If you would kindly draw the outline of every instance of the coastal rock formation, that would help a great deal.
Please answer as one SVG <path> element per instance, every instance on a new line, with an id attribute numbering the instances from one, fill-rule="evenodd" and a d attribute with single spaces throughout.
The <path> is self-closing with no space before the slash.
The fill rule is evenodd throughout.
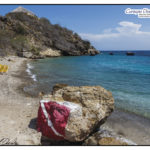
<path id="1" fill-rule="evenodd" d="M 100 52 L 94 50 L 96 49 L 90 49 L 89 48 L 88 53 L 90 56 L 94 56 L 100 53 Z"/>
<path id="2" fill-rule="evenodd" d="M 105 122 L 106 118 L 110 115 L 114 108 L 114 100 L 111 93 L 102 87 L 100 86 L 82 86 L 78 87 L 72 86 L 68 86 L 64 84 L 56 84 L 53 88 L 52 95 L 48 95 L 43 97 L 43 99 L 50 99 L 59 103 L 59 102 L 63 103 L 68 102 L 70 102 L 73 107 L 75 104 L 74 110 L 75 111 L 71 112 L 67 122 L 67 126 L 65 128 L 65 139 L 72 142 L 77 142 L 85 140 L 91 133 L 95 132 L 95 130 L 100 127 L 99 126 Z"/>
<path id="3" fill-rule="evenodd" d="M 93 145 L 94 146 L 106 145 L 110 146 L 113 145 L 111 146 L 116 145 L 137 145 L 137 144 L 129 139 L 128 139 L 121 134 L 114 131 L 113 128 L 109 128 L 106 124 L 102 124 L 104 125 L 100 126 L 99 130 L 92 134 L 84 141 L 83 141 L 82 145 L 87 146 Z"/>
<path id="4" fill-rule="evenodd" d="M 128 141 L 124 138 L 123 138 L 118 135 L 112 133 L 111 131 L 107 130 L 101 130 L 97 132 L 93 134 L 93 135 L 86 139 L 82 145 L 87 146 L 93 145 L 93 146 L 108 145 L 131 145 L 129 144 L 134 145 L 134 144 L 129 141 Z"/>
<path id="5" fill-rule="evenodd" d="M 61 52 L 62 51 L 57 50 L 53 50 L 50 48 L 44 51 L 41 51 L 40 54 L 41 56 L 50 57 L 57 57 L 62 55 Z"/>
<path id="6" fill-rule="evenodd" d="M 30 11 L 29 11 L 24 8 L 20 7 L 4 16 L 0 16 L 0 56 L 13 55 L 17 55 L 21 56 L 24 50 L 30 52 L 35 56 L 45 56 L 47 57 L 64 55 L 67 56 L 91 55 L 95 55 L 99 53 L 91 44 L 89 41 L 86 41 L 82 39 L 81 38 L 78 34 L 64 27 L 62 27 L 58 24 L 51 24 L 51 23 L 48 19 L 44 18 L 38 18 L 35 14 Z"/>

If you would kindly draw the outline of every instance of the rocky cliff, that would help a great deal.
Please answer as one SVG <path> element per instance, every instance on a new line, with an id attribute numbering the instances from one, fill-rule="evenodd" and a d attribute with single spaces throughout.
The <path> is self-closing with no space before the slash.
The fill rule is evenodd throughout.
<path id="1" fill-rule="evenodd" d="M 62 27 L 58 24 L 53 25 L 48 19 L 44 18 L 38 18 L 36 15 L 29 11 L 21 7 L 20 7 L 9 13 L 4 16 L 0 16 L 0 54 L 1 56 L 6 55 L 17 55 L 27 57 L 46 56 L 46 57 L 63 55 L 67 56 L 72 55 L 70 56 L 87 55 L 94 55 L 99 53 L 90 43 L 89 41 L 82 40 L 80 36 L 72 31 L 64 27 Z"/>

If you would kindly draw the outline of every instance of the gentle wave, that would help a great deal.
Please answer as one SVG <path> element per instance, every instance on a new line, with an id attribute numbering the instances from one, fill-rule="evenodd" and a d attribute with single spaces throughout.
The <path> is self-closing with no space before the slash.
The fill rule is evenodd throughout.
<path id="1" fill-rule="evenodd" d="M 28 74 L 33 80 L 34 81 L 36 82 L 37 81 L 36 76 L 35 74 L 32 74 L 31 69 L 35 68 L 32 66 L 28 63 L 27 62 L 27 67 L 26 71 Z"/>
<path id="2" fill-rule="evenodd" d="M 102 55 L 98 55 L 94 57 L 89 56 L 69 57 L 64 57 L 45 59 L 31 62 L 34 68 L 32 69 L 37 76 L 38 80 L 38 87 L 42 89 L 46 93 L 52 90 L 53 85 L 57 83 L 62 83 L 75 86 L 88 85 L 90 86 L 95 85 L 100 85 L 107 89 L 111 91 L 114 97 L 115 101 L 115 107 L 123 110 L 128 111 L 147 118 L 150 118 L 150 103 L 149 99 L 150 95 L 149 88 L 150 90 L 150 61 L 149 57 L 141 56 L 136 56 L 131 57 L 124 55 L 118 55 L 116 54 L 112 56 L 108 54 L 104 54 Z"/>

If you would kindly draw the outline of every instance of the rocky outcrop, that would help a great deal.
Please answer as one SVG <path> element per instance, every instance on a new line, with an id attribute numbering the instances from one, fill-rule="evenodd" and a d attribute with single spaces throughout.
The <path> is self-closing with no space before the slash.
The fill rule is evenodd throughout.
<path id="1" fill-rule="evenodd" d="M 100 51 L 95 51 L 95 49 L 90 49 L 89 48 L 88 53 L 90 56 L 94 56 L 100 53 Z"/>
<path id="2" fill-rule="evenodd" d="M 104 127 L 100 127 L 100 130 L 89 137 L 84 141 L 82 145 L 87 146 L 93 145 L 94 146 L 107 145 L 111 146 L 112 145 L 135 145 L 137 144 L 127 139 L 122 136 L 117 134 L 107 127 L 103 126 Z"/>
<path id="3" fill-rule="evenodd" d="M 61 51 L 57 50 L 54 50 L 50 48 L 48 49 L 40 52 L 41 57 L 42 56 L 49 57 L 55 57 L 62 56 Z"/>
<path id="4" fill-rule="evenodd" d="M 86 41 L 82 39 L 81 38 L 78 34 L 64 27 L 62 27 L 58 24 L 52 25 L 49 20 L 45 18 L 38 18 L 36 15 L 29 11 L 21 7 L 20 7 L 4 16 L 0 16 L 0 55 L 16 55 L 22 51 L 23 49 L 29 52 L 33 53 L 34 56 L 39 56 L 41 52 L 44 56 L 50 57 L 53 56 L 58 56 L 62 55 L 69 56 L 90 55 L 95 55 L 99 53 L 91 44 L 89 41 Z"/>
<path id="5" fill-rule="evenodd" d="M 100 86 L 82 86 L 78 87 L 72 86 L 68 86 L 64 84 L 58 84 L 53 87 L 52 95 L 48 95 L 43 97 L 43 99 L 50 99 L 59 103 L 64 103 L 64 104 L 69 102 L 71 107 L 73 107 L 73 111 L 71 112 L 67 122 L 67 125 L 65 129 L 65 139 L 72 142 L 77 142 L 85 140 L 88 136 L 94 132 L 101 124 L 103 124 L 107 117 L 110 115 L 114 108 L 114 100 L 111 93 L 102 87 Z"/>
<path id="6" fill-rule="evenodd" d="M 28 58 L 30 58 L 34 55 L 30 52 L 23 52 L 23 57 Z"/>
<path id="7" fill-rule="evenodd" d="M 20 12 L 27 13 L 27 14 L 32 16 L 36 16 L 34 13 L 20 6 L 19 7 L 13 10 L 12 13 L 14 13 L 18 12 L 19 13 Z"/>
<path id="8" fill-rule="evenodd" d="M 90 146 L 94 145 L 92 146 L 107 145 L 128 145 L 127 142 L 124 141 L 120 138 L 116 136 L 113 136 L 110 131 L 106 130 L 102 131 L 100 131 L 95 133 L 87 139 L 84 141 L 83 145 L 89 146 L 92 145 Z"/>

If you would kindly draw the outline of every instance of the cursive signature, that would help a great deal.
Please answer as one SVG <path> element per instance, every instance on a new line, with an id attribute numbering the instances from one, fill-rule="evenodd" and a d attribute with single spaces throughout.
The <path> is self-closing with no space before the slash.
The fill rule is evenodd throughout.
<path id="1" fill-rule="evenodd" d="M 17 145 L 17 141 L 16 143 L 17 138 L 16 138 L 12 140 L 8 138 L 4 138 L 0 139 L 0 145 Z"/>

